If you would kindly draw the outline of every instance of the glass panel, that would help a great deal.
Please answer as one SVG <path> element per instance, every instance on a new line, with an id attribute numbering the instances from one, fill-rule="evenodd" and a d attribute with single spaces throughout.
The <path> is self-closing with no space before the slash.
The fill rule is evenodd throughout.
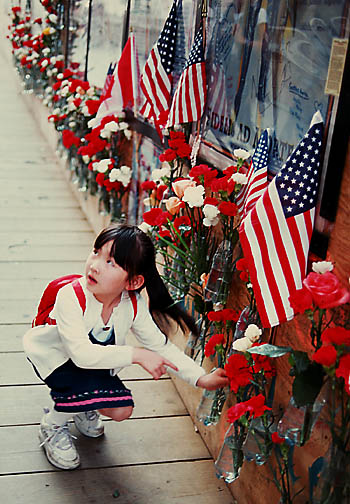
<path id="1" fill-rule="evenodd" d="M 87 43 L 88 19 L 89 17 L 89 0 L 71 0 L 70 4 L 69 23 L 68 61 L 67 67 L 79 72 L 77 75 L 80 78 L 84 78 Z"/>
<path id="2" fill-rule="evenodd" d="M 254 150 L 262 129 L 271 128 L 275 131 L 275 152 L 270 164 L 270 171 L 274 174 L 307 130 L 314 112 L 319 108 L 325 120 L 329 119 L 331 99 L 324 92 L 333 37 L 343 37 L 348 5 L 347 0 L 312 0 L 297 3 L 286 0 L 210 0 L 207 21 L 207 59 L 208 95 L 206 117 L 202 125 L 202 134 L 205 141 L 230 154 L 236 146 Z"/>
<path id="3" fill-rule="evenodd" d="M 93 0 L 92 9 L 91 34 L 88 61 L 88 81 L 98 87 L 103 87 L 109 65 L 111 62 L 115 62 L 119 59 L 121 52 L 123 29 L 124 14 L 126 10 L 127 0 Z"/>

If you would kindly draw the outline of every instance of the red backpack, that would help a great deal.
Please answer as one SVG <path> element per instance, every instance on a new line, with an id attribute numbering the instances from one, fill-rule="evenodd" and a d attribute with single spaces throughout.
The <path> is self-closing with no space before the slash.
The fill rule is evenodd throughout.
<path id="1" fill-rule="evenodd" d="M 50 282 L 45 289 L 41 298 L 36 315 L 32 322 L 32 327 L 44 325 L 56 325 L 56 320 L 49 317 L 55 303 L 58 291 L 67 284 L 71 283 L 83 312 L 85 314 L 86 304 L 86 298 L 81 285 L 78 279 L 82 277 L 82 275 L 74 274 L 63 276 Z M 137 314 L 137 301 L 135 292 L 129 290 L 129 295 L 133 305 L 134 315 L 133 319 L 134 321 Z"/>

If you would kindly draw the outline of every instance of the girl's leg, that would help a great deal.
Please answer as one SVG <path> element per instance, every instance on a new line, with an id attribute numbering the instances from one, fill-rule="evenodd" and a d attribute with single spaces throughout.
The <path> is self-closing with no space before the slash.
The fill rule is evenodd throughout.
<path id="1" fill-rule="evenodd" d="M 108 417 L 115 421 L 119 422 L 125 420 L 131 416 L 133 411 L 133 406 L 124 406 L 126 407 L 114 408 L 108 408 L 100 409 L 99 412 L 103 415 Z"/>

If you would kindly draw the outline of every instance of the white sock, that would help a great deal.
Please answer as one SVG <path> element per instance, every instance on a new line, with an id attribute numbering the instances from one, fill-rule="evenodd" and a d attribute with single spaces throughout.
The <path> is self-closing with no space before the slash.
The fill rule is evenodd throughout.
<path id="1" fill-rule="evenodd" d="M 55 409 L 51 408 L 49 412 L 46 416 L 46 420 L 49 424 L 56 425 L 60 426 L 63 425 L 72 418 L 72 413 L 60 412 L 56 411 Z"/>

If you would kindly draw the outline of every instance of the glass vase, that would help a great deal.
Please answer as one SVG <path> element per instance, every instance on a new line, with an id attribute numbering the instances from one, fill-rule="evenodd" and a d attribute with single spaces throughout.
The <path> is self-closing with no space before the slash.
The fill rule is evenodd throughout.
<path id="1" fill-rule="evenodd" d="M 232 483 L 238 478 L 244 461 L 242 447 L 242 436 L 239 432 L 239 428 L 235 427 L 235 425 L 231 424 L 225 435 L 224 441 L 215 464 L 216 474 L 217 478 L 222 479 L 227 483 Z"/>
<path id="2" fill-rule="evenodd" d="M 196 418 L 200 421 L 206 426 L 216 425 L 219 421 L 223 407 L 225 403 L 229 391 L 228 387 L 215 390 L 204 390 L 201 400 L 196 411 Z"/>
<path id="3" fill-rule="evenodd" d="M 218 247 L 214 255 L 207 283 L 205 289 L 205 299 L 215 304 L 219 303 L 224 304 L 226 303 L 232 278 L 233 270 L 233 244 L 228 240 L 223 240 Z"/>
<path id="4" fill-rule="evenodd" d="M 121 199 L 116 195 L 110 195 L 109 207 L 110 209 L 111 218 L 111 222 L 117 223 L 116 222 L 120 223 L 120 224 L 125 222 L 125 213 L 123 212 L 122 203 Z"/>
<path id="5" fill-rule="evenodd" d="M 266 428 L 263 423 L 262 418 L 257 418 L 252 420 L 249 429 L 248 434 L 243 445 L 243 451 L 244 459 L 250 462 L 254 460 L 257 465 L 263 465 L 271 453 L 272 445 L 269 434 L 269 429 Z"/>
<path id="6" fill-rule="evenodd" d="M 313 491 L 312 500 L 312 504 L 335 504 L 350 503 L 350 452 L 345 450 L 344 447 L 331 445 L 323 459 L 323 463 L 317 484 Z"/>
<path id="7" fill-rule="evenodd" d="M 277 431 L 280 436 L 286 438 L 293 444 L 299 446 L 303 446 L 310 436 L 322 409 L 327 402 L 328 387 L 323 386 L 314 403 L 299 407 L 297 406 L 293 397 L 291 398 L 287 407 L 282 417 L 278 423 Z"/>
<path id="8" fill-rule="evenodd" d="M 98 210 L 100 215 L 105 216 L 109 215 L 110 211 L 110 200 L 108 192 L 105 187 L 101 187 L 99 191 L 99 193 Z"/>
<path id="9" fill-rule="evenodd" d="M 249 325 L 254 324 L 260 328 L 262 326 L 259 314 L 256 310 L 252 309 L 248 304 L 242 311 L 236 324 L 236 326 L 232 341 L 233 344 L 237 340 L 243 338 L 246 330 Z M 228 353 L 228 358 L 236 351 L 231 347 Z"/>

